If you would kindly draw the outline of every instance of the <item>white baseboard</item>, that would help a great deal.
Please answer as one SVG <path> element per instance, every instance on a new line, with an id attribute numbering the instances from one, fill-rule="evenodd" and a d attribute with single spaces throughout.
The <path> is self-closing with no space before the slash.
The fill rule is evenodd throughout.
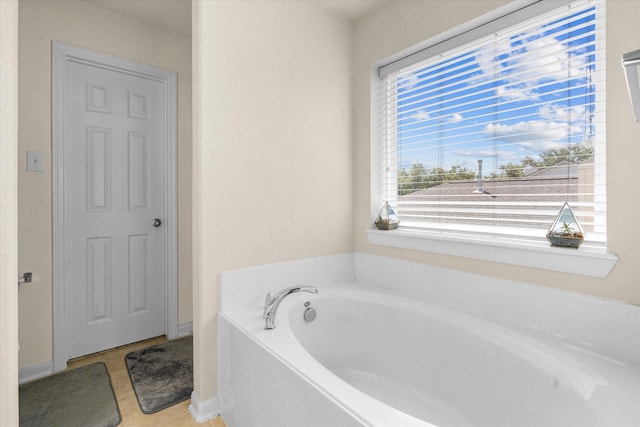
<path id="1" fill-rule="evenodd" d="M 178 325 L 178 337 L 180 337 L 192 334 L 193 330 L 193 324 L 192 322 L 188 322 L 183 324 Z"/>
<path id="2" fill-rule="evenodd" d="M 53 374 L 53 361 L 49 360 L 44 362 L 22 368 L 19 369 L 19 383 L 21 384 L 27 382 Z"/>
<path id="3" fill-rule="evenodd" d="M 52 359 L 41 363 L 24 367 L 19 369 L 19 382 L 20 384 L 44 377 L 48 376 L 54 373 L 54 364 Z M 178 326 L 178 337 L 180 337 L 192 334 L 193 328 L 192 322 L 188 322 Z"/>
<path id="4" fill-rule="evenodd" d="M 189 407 L 189 411 L 196 422 L 201 423 L 214 418 L 219 415 L 218 401 L 215 397 L 211 399 L 204 401 L 200 401 L 195 391 L 191 394 L 191 403 Z"/>

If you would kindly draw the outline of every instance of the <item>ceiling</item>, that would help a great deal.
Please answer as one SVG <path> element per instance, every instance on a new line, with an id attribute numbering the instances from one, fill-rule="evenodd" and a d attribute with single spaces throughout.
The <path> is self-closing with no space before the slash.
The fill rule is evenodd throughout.
<path id="1" fill-rule="evenodd" d="M 83 0 L 86 2 L 122 14 L 135 17 L 175 31 L 184 35 L 191 36 L 191 0 Z"/>
<path id="2" fill-rule="evenodd" d="M 108 10 L 145 20 L 191 37 L 191 0 L 83 0 L 86 2 Z M 354 20 L 374 10 L 391 1 L 392 0 L 295 0 L 299 1 L 308 1 L 350 21 Z"/>
<path id="3" fill-rule="evenodd" d="M 333 13 L 349 20 L 354 20 L 376 9 L 377 9 L 391 0 L 312 0 L 313 3 L 328 10 Z"/>

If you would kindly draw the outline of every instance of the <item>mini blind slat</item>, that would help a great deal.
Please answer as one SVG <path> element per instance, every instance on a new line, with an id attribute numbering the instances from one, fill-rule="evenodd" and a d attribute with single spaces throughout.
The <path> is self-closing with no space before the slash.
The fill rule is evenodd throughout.
<path id="1" fill-rule="evenodd" d="M 494 227 L 512 227 L 525 237 L 545 232 L 564 202 L 568 201 L 587 233 L 587 240 L 602 242 L 606 235 L 606 168 L 604 130 L 604 3 L 597 0 L 583 0 L 552 8 L 549 1 L 538 2 L 473 30 L 474 34 L 485 33 L 467 43 L 469 32 L 380 68 L 383 83 L 378 94 L 379 133 L 384 141 L 379 167 L 382 172 L 381 196 L 395 207 L 402 225 L 465 232 L 484 230 L 488 222 Z M 483 175 L 479 176 L 479 164 L 483 165 Z"/>

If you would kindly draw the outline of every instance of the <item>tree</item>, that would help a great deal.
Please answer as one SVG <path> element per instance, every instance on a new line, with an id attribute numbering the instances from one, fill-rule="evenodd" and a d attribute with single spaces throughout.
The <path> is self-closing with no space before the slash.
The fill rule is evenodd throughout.
<path id="1" fill-rule="evenodd" d="M 416 191 L 432 187 L 448 181 L 456 181 L 474 179 L 476 176 L 476 172 L 460 166 L 461 165 L 454 165 L 448 170 L 438 167 L 427 170 L 421 162 L 416 162 L 408 170 L 404 168 L 399 170 L 398 175 L 398 195 L 404 195 Z"/>
<path id="2" fill-rule="evenodd" d="M 415 162 L 408 171 L 404 168 L 399 170 L 398 177 L 398 195 L 404 195 L 422 189 L 427 188 L 426 184 L 428 172 L 421 162 Z"/>
<path id="3" fill-rule="evenodd" d="M 541 161 L 542 165 L 536 165 L 539 166 L 551 166 L 565 160 L 569 162 L 578 164 L 593 159 L 593 147 L 590 147 L 583 144 L 571 144 L 565 147 L 563 147 L 550 149 L 540 154 Z"/>
<path id="4" fill-rule="evenodd" d="M 505 176 L 508 178 L 514 178 L 521 177 L 525 176 L 524 171 L 524 166 L 525 168 L 524 162 L 518 165 L 511 162 L 505 165 L 500 165 L 501 176 Z"/>
<path id="5" fill-rule="evenodd" d="M 453 165 L 445 175 L 446 177 L 446 181 L 471 180 L 476 179 L 477 175 L 476 171 L 470 170 L 466 168 L 459 165 Z"/>
<path id="6" fill-rule="evenodd" d="M 593 148 L 582 144 L 571 144 L 564 147 L 550 149 L 540 154 L 540 160 L 536 160 L 532 156 L 528 155 L 521 159 L 520 164 L 516 164 L 511 162 L 505 165 L 500 166 L 501 173 L 497 176 L 493 174 L 489 177 L 494 178 L 516 178 L 525 176 L 524 169 L 529 166 L 539 168 L 549 167 L 564 161 L 576 164 L 582 163 L 593 159 Z"/>
<path id="7" fill-rule="evenodd" d="M 458 165 L 453 165 L 447 170 L 440 167 L 436 167 L 429 170 L 420 162 L 415 162 L 409 169 L 403 168 L 398 170 L 398 195 L 405 195 L 450 181 L 474 180 L 477 176 L 477 172 Z M 593 148 L 582 144 L 571 144 L 564 147 L 550 149 L 540 154 L 540 161 L 529 155 L 522 158 L 519 163 L 510 162 L 500 166 L 500 174 L 493 173 L 488 176 L 489 179 L 521 178 L 525 176 L 525 167 L 549 167 L 563 161 L 574 163 L 582 163 L 593 159 Z"/>

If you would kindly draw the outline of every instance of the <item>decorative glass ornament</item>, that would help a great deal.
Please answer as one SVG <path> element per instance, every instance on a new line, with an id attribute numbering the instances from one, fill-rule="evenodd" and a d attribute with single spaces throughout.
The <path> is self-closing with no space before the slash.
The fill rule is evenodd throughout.
<path id="1" fill-rule="evenodd" d="M 392 230 L 397 228 L 399 224 L 399 220 L 393 208 L 389 205 L 388 201 L 386 201 L 377 216 L 375 222 L 376 227 L 381 230 Z"/>
<path id="2" fill-rule="evenodd" d="M 569 206 L 567 202 L 565 202 L 548 231 L 546 236 L 551 245 L 557 247 L 578 248 L 584 240 L 584 232 Z"/>

